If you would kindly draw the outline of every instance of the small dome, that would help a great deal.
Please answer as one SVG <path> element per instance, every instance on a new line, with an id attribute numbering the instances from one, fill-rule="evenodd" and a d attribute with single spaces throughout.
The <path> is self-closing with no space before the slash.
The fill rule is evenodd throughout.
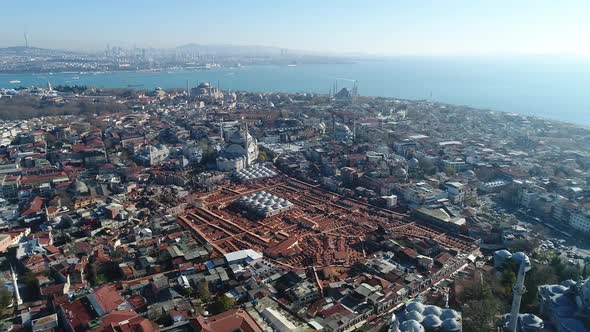
<path id="1" fill-rule="evenodd" d="M 498 250 L 493 254 L 499 257 L 507 259 L 513 256 L 512 255 L 508 250 L 502 249 L 504 250 Z"/>
<path id="2" fill-rule="evenodd" d="M 406 311 L 410 312 L 411 311 L 416 311 L 420 313 L 422 313 L 424 310 L 424 306 L 422 303 L 418 302 L 411 302 L 406 305 Z"/>
<path id="3" fill-rule="evenodd" d="M 414 320 L 407 320 L 402 323 L 400 327 L 400 332 L 422 332 L 424 331 L 424 327 L 418 322 Z"/>
<path id="4" fill-rule="evenodd" d="M 567 280 L 566 280 L 560 283 L 560 285 L 565 287 L 570 288 L 571 286 L 575 286 L 577 284 L 574 280 L 570 279 L 569 279 Z"/>
<path id="5" fill-rule="evenodd" d="M 472 170 L 468 170 L 464 172 L 465 175 L 471 177 L 472 177 L 476 176 L 475 172 Z"/>
<path id="6" fill-rule="evenodd" d="M 442 323 L 441 319 L 438 316 L 434 315 L 428 315 L 426 316 L 425 316 L 422 322 L 422 326 L 423 325 L 427 328 L 425 329 L 432 330 L 438 328 Z"/>
<path id="7" fill-rule="evenodd" d="M 532 314 L 522 314 L 520 317 L 522 321 L 523 324 L 528 328 L 542 328 L 544 325 L 543 320 L 536 316 Z"/>
<path id="8" fill-rule="evenodd" d="M 553 285 L 549 286 L 549 291 L 553 294 L 562 294 L 566 292 L 568 288 L 562 285 Z"/>
<path id="9" fill-rule="evenodd" d="M 428 305 L 424 307 L 423 315 L 433 315 L 440 316 L 442 313 L 442 309 L 439 307 L 431 305 Z"/>
<path id="10" fill-rule="evenodd" d="M 442 330 L 446 332 L 456 332 L 461 331 L 461 327 L 457 320 L 450 318 L 445 320 L 444 320 L 441 325 Z"/>
<path id="11" fill-rule="evenodd" d="M 407 171 L 403 168 L 399 167 L 401 168 L 399 168 L 395 171 L 395 175 L 398 176 L 405 176 L 407 175 Z"/>
<path id="12" fill-rule="evenodd" d="M 77 193 L 86 193 L 88 192 L 88 188 L 86 184 L 83 182 L 79 180 L 77 180 L 74 184 L 74 191 Z"/>
<path id="13" fill-rule="evenodd" d="M 522 252 L 518 252 L 512 255 L 513 260 L 514 259 L 518 261 L 518 262 L 522 262 L 523 260 L 527 259 L 527 255 Z"/>
<path id="14" fill-rule="evenodd" d="M 461 317 L 458 312 L 452 309 L 444 309 L 439 317 L 443 320 L 451 318 L 458 320 L 460 320 Z"/>
<path id="15" fill-rule="evenodd" d="M 422 314 L 416 311 L 410 311 L 405 314 L 406 320 L 414 320 L 418 322 L 422 322 L 423 318 Z"/>

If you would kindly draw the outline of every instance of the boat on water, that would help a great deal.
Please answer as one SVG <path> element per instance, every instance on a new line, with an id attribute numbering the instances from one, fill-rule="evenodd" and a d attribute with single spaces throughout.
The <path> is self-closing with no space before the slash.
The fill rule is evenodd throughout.
<path id="1" fill-rule="evenodd" d="M 22 82 L 19 80 L 12 80 L 8 82 L 11 84 L 18 84 Z"/>
<path id="2" fill-rule="evenodd" d="M 295 67 L 298 65 L 296 64 L 289 64 L 286 66 L 291 67 Z"/>
<path id="3" fill-rule="evenodd" d="M 142 87 L 145 85 L 141 84 L 129 84 L 128 86 L 129 88 L 138 87 Z"/>

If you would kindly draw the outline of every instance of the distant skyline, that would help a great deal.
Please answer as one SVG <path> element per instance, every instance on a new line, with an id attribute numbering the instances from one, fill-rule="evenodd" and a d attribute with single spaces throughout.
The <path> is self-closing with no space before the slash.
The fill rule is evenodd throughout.
<path id="1" fill-rule="evenodd" d="M 578 0 L 566 1 L 526 0 L 516 1 L 496 0 L 403 1 L 389 0 L 361 1 L 342 0 L 338 1 L 265 1 L 259 0 L 237 1 L 186 0 L 168 1 L 138 0 L 118 1 L 112 0 L 90 1 L 63 0 L 39 1 L 12 1 L 3 3 L 3 14 L 0 23 L 0 47 L 24 46 L 24 33 L 28 34 L 29 44 L 36 47 L 78 50 L 103 50 L 108 43 L 112 46 L 169 48 L 191 43 L 214 45 L 258 45 L 334 54 L 403 55 L 508 55 L 541 54 L 590 57 L 590 2 Z"/>

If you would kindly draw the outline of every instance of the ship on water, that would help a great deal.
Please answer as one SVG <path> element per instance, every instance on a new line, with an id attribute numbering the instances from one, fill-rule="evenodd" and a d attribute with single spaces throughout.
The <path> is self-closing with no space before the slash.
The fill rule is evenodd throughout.
<path id="1" fill-rule="evenodd" d="M 18 84 L 22 82 L 19 80 L 12 80 L 8 82 L 11 84 Z"/>

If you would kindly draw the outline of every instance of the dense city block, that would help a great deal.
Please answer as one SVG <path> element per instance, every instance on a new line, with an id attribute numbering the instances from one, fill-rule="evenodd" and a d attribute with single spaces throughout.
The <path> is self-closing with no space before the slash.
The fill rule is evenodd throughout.
<path id="1" fill-rule="evenodd" d="M 589 331 L 590 308 L 590 129 L 521 115 L 479 110 L 424 100 L 360 97 L 356 84 L 351 88 L 331 88 L 329 94 L 252 93 L 226 90 L 217 82 L 188 83 L 186 88 L 169 90 L 107 89 L 85 86 L 58 86 L 0 89 L 0 297 L 1 331 L 375 331 Z M 99 67 L 75 70 L 111 70 L 111 59 L 134 59 L 141 63 L 152 61 L 159 53 L 129 53 L 111 47 L 94 62 Z M 57 54 L 66 68 L 77 54 Z M 20 59 L 15 54 L 14 61 L 1 66 L 18 68 Z"/>

